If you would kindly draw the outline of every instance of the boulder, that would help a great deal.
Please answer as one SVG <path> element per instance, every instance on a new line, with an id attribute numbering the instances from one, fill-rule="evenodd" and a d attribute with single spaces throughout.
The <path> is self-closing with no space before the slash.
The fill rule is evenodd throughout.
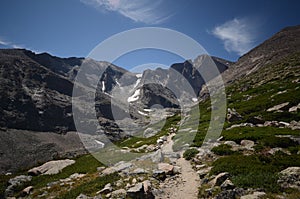
<path id="1" fill-rule="evenodd" d="M 126 193 L 127 193 L 125 189 L 118 189 L 120 190 L 116 190 L 111 193 L 111 198 L 115 198 L 122 199 L 124 198 L 125 199 L 126 195 Z"/>
<path id="2" fill-rule="evenodd" d="M 297 122 L 293 120 L 293 121 L 290 122 L 289 128 L 291 128 L 293 130 L 299 130 L 300 128 L 300 121 L 298 122 Z"/>
<path id="3" fill-rule="evenodd" d="M 272 107 L 268 109 L 267 108 L 267 112 L 271 112 L 274 111 L 278 112 L 282 112 L 282 110 L 280 109 L 282 109 L 288 105 L 289 105 L 289 102 L 284 102 L 286 103 L 279 104 Z"/>
<path id="4" fill-rule="evenodd" d="M 228 179 L 229 175 L 229 174 L 228 172 L 224 172 L 219 174 L 212 180 L 212 183 L 211 181 L 212 186 L 220 186 L 224 181 Z"/>
<path id="5" fill-rule="evenodd" d="M 289 108 L 289 112 L 297 112 L 298 110 L 299 108 L 300 110 L 300 103 L 296 106 L 294 106 Z"/>
<path id="6" fill-rule="evenodd" d="M 153 175 L 152 175 L 155 179 L 162 180 L 162 181 L 166 179 L 166 173 L 164 171 L 160 170 L 154 170 L 153 173 Z"/>
<path id="7" fill-rule="evenodd" d="M 232 181 L 228 179 L 224 181 L 220 186 L 221 190 L 230 190 L 235 188 L 235 185 L 231 182 Z"/>
<path id="8" fill-rule="evenodd" d="M 113 167 L 109 167 L 105 169 L 101 172 L 101 176 L 104 176 L 109 175 L 116 172 L 115 168 Z"/>
<path id="9" fill-rule="evenodd" d="M 197 173 L 201 179 L 203 178 L 211 171 L 212 167 L 206 167 L 208 168 L 199 169 L 201 170 L 197 171 Z"/>
<path id="10" fill-rule="evenodd" d="M 146 180 L 145 182 L 139 183 L 127 190 L 127 196 L 128 196 L 133 199 L 153 199 L 155 198 L 152 192 L 152 189 L 151 184 L 149 180 Z"/>
<path id="11" fill-rule="evenodd" d="M 31 181 L 32 179 L 32 177 L 31 176 L 19 175 L 21 176 L 17 176 L 13 178 L 8 181 L 8 186 L 5 191 L 5 195 L 8 196 L 6 197 L 13 196 L 14 193 L 18 187 L 22 186 L 26 183 Z"/>
<path id="12" fill-rule="evenodd" d="M 102 199 L 102 197 L 103 196 L 99 195 L 92 197 L 87 196 L 83 194 L 81 194 L 77 196 L 76 199 Z"/>
<path id="13" fill-rule="evenodd" d="M 181 167 L 177 166 L 174 166 L 173 169 L 173 173 L 174 175 L 182 173 L 181 172 Z"/>
<path id="14" fill-rule="evenodd" d="M 259 199 L 266 195 L 266 193 L 264 192 L 254 192 L 254 193 L 242 196 L 241 197 L 240 199 Z"/>
<path id="15" fill-rule="evenodd" d="M 144 198 L 143 196 L 145 195 L 144 190 L 143 183 L 139 183 L 137 184 L 133 187 L 132 187 L 128 190 L 127 191 L 127 196 L 131 197 L 129 198 L 137 199 Z"/>
<path id="16" fill-rule="evenodd" d="M 163 153 L 162 152 L 160 148 L 159 150 L 158 150 L 151 155 L 151 158 L 154 163 L 159 163 L 163 161 L 164 159 Z"/>
<path id="17" fill-rule="evenodd" d="M 250 150 L 254 148 L 251 148 L 255 145 L 254 141 L 250 140 L 242 140 L 240 143 L 240 145 L 247 149 L 251 149 Z"/>
<path id="18" fill-rule="evenodd" d="M 284 170 L 279 173 L 279 178 L 277 182 L 282 188 L 294 188 L 300 190 L 300 167 L 288 167 L 288 168 Z"/>
<path id="19" fill-rule="evenodd" d="M 62 169 L 66 167 L 75 163 L 75 160 L 65 159 L 66 160 L 62 160 L 50 161 L 38 167 L 33 168 L 28 171 L 28 174 L 31 175 L 35 176 L 38 175 L 52 175 L 57 174 L 62 171 Z"/>
<path id="20" fill-rule="evenodd" d="M 108 184 L 106 184 L 104 188 L 98 192 L 96 193 L 99 194 L 107 194 L 111 192 L 112 192 L 113 188 L 112 190 L 112 186 L 109 182 Z"/>
<path id="21" fill-rule="evenodd" d="M 224 144 L 229 145 L 233 147 L 239 146 L 236 142 L 232 141 L 225 141 Z"/>
<path id="22" fill-rule="evenodd" d="M 227 116 L 227 120 L 230 122 L 234 122 L 239 121 L 243 119 L 241 115 L 234 109 L 228 108 Z"/>
<path id="23" fill-rule="evenodd" d="M 26 188 L 22 190 L 21 195 L 23 197 L 24 197 L 30 194 L 33 190 L 33 186 L 30 186 L 26 187 Z"/>
<path id="24" fill-rule="evenodd" d="M 268 152 L 269 154 L 274 155 L 275 155 L 275 153 L 280 151 L 280 152 L 290 155 L 292 154 L 287 150 L 279 147 L 275 147 L 277 148 L 271 148 Z"/>
<path id="25" fill-rule="evenodd" d="M 274 127 L 279 127 L 279 122 L 277 121 L 265 121 L 264 126 L 268 126 L 267 127 L 269 126 Z"/>
<path id="26" fill-rule="evenodd" d="M 148 172 L 144 170 L 146 169 L 138 168 L 136 168 L 136 169 L 130 172 L 129 174 L 131 175 L 135 175 L 144 174 Z"/>
<path id="27" fill-rule="evenodd" d="M 173 173 L 174 166 L 167 163 L 159 163 L 158 166 L 158 170 L 162 170 L 163 171 L 168 175 L 174 174 Z"/>
<path id="28" fill-rule="evenodd" d="M 122 161 L 118 163 L 114 166 L 114 169 L 118 172 L 122 171 L 129 168 L 133 166 L 133 164 L 129 162 L 126 162 Z"/>
<path id="29" fill-rule="evenodd" d="M 222 190 L 219 194 L 214 197 L 214 199 L 233 199 L 240 198 L 241 195 L 245 194 L 245 190 L 241 188 L 233 188 L 235 189 L 230 190 L 232 189 L 226 190 Z"/>

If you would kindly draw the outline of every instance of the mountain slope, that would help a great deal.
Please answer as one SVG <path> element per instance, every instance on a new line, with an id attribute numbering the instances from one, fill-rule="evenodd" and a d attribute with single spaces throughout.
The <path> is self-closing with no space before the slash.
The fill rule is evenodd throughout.
<path id="1" fill-rule="evenodd" d="M 265 65 L 274 63 L 281 60 L 289 55 L 300 51 L 300 37 L 299 39 L 300 31 L 300 26 L 295 26 L 291 27 L 287 27 L 280 31 L 270 38 L 244 55 L 234 64 L 228 70 L 224 72 L 222 76 L 223 76 L 224 82 L 231 82 L 244 76 L 246 76 L 264 66 Z"/>

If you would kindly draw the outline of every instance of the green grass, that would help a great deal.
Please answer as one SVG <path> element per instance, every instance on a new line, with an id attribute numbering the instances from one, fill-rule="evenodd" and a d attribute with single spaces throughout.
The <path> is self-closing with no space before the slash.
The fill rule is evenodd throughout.
<path id="1" fill-rule="evenodd" d="M 222 144 L 213 148 L 212 149 L 211 151 L 216 154 L 221 156 L 228 155 L 232 155 L 237 153 L 239 152 L 233 151 L 232 150 L 232 146 L 224 144 Z"/>
<path id="2" fill-rule="evenodd" d="M 97 171 L 97 167 L 103 166 L 104 165 L 97 160 L 91 155 L 84 155 L 86 156 L 82 156 L 75 159 L 76 163 L 65 168 L 60 173 L 53 175 L 47 175 L 33 176 L 33 180 L 29 183 L 36 188 L 44 187 L 47 183 L 57 181 L 57 180 L 69 177 L 71 174 L 76 173 L 83 173 L 83 174 L 96 172 Z"/>
<path id="3" fill-rule="evenodd" d="M 120 176 L 116 173 L 114 173 L 109 175 L 101 177 L 98 177 L 95 179 L 82 184 L 59 196 L 58 199 L 66 199 L 75 198 L 82 193 L 83 194 L 90 196 L 92 196 L 98 191 L 102 189 L 106 184 L 115 182 L 116 181 L 120 179 Z"/>
<path id="4" fill-rule="evenodd" d="M 67 167 L 63 169 L 60 173 L 53 175 L 45 175 L 33 176 L 32 180 L 33 181 L 25 183 L 22 187 L 21 185 L 16 192 L 23 190 L 25 187 L 30 186 L 34 186 L 35 190 L 43 187 L 47 185 L 47 183 L 57 181 L 60 179 L 66 178 L 70 176 L 71 174 L 76 173 L 82 173 L 86 174 L 93 173 L 97 171 L 97 167 L 103 166 L 103 164 L 102 164 L 91 155 L 85 155 L 75 159 L 76 162 L 74 164 Z M 1 175 L 0 182 L 0 198 L 3 197 L 5 189 L 7 186 L 8 180 L 18 175 L 25 174 L 26 176 L 26 171 L 24 171 L 16 174 L 12 176 L 9 176 Z"/>
<path id="5" fill-rule="evenodd" d="M 273 192 L 281 192 L 279 185 L 277 183 L 278 176 L 275 174 L 290 166 L 300 166 L 300 155 L 293 155 L 289 156 L 281 153 L 278 153 L 273 156 L 255 155 L 246 156 L 242 155 L 236 155 L 226 156 L 221 158 L 217 160 L 213 163 L 213 167 L 210 174 L 217 174 L 223 172 L 229 172 L 232 180 L 234 184 L 240 187 L 247 188 L 262 188 L 268 191 Z"/>
<path id="6" fill-rule="evenodd" d="M 231 129 L 228 130 L 224 130 L 222 133 L 223 138 L 224 136 L 224 140 L 231 140 L 240 143 L 241 140 L 246 139 L 254 141 L 262 140 L 262 139 L 277 135 L 291 135 L 300 136 L 300 130 L 293 130 L 286 128 L 266 127 L 239 127 Z"/>

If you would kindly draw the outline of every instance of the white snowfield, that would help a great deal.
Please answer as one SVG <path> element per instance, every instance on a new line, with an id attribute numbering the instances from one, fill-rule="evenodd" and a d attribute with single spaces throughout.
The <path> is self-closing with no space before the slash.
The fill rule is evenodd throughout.
<path id="1" fill-rule="evenodd" d="M 126 100 L 129 102 L 133 102 L 138 100 L 140 95 L 140 89 L 137 89 L 132 96 L 131 96 Z"/>

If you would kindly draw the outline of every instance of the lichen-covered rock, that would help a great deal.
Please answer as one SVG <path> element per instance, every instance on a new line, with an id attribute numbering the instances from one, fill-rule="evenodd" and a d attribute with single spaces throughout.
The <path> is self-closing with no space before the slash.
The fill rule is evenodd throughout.
<path id="1" fill-rule="evenodd" d="M 75 160 L 65 159 L 66 160 L 62 160 L 50 161 L 38 167 L 33 168 L 28 171 L 28 174 L 31 175 L 35 176 L 38 175 L 50 175 L 57 174 L 62 171 L 62 169 L 66 167 L 75 163 Z"/>
<path id="2" fill-rule="evenodd" d="M 294 188 L 300 190 L 300 167 L 288 167 L 288 168 L 280 172 L 279 175 L 278 184 L 283 188 Z"/>

